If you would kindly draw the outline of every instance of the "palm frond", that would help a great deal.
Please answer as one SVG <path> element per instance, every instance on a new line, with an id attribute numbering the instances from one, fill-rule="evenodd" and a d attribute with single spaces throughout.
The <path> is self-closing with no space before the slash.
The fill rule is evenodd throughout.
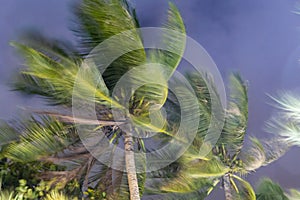
<path id="1" fill-rule="evenodd" d="M 253 137 L 249 139 L 251 140 L 251 146 L 244 149 L 242 149 L 240 156 L 243 162 L 243 166 L 246 170 L 250 171 L 255 170 L 259 168 L 265 164 L 267 158 L 266 157 L 266 153 L 263 145 L 257 138 Z"/>
<path id="2" fill-rule="evenodd" d="M 79 68 L 77 64 L 73 62 L 65 63 L 61 63 L 34 49 L 24 45 L 14 43 L 14 45 L 26 59 L 28 69 L 23 71 L 22 79 L 17 82 L 16 89 L 24 91 L 27 93 L 31 93 L 41 95 L 49 99 L 55 104 L 65 104 L 70 105 L 72 102 L 72 94 L 79 98 L 83 98 L 88 101 L 92 101 L 96 103 L 104 104 L 108 104 L 119 107 L 121 106 L 109 97 L 108 91 L 104 83 L 98 70 L 91 66 L 83 68 Z M 77 86 L 77 90 L 74 90 L 74 86 Z"/>
<path id="3" fill-rule="evenodd" d="M 261 180 L 256 191 L 256 194 L 257 200 L 292 200 L 292 199 L 287 197 L 282 189 L 279 184 L 275 183 L 271 180 L 267 178 L 265 178 Z"/>
<path id="4" fill-rule="evenodd" d="M 146 60 L 146 56 L 138 30 L 134 29 L 138 26 L 134 13 L 134 9 L 132 9 L 126 1 L 120 0 L 107 1 L 103 0 L 84 0 L 79 6 L 75 7 L 74 12 L 79 23 L 75 29 L 75 33 L 79 37 L 81 45 L 81 52 L 84 56 L 90 54 L 91 50 L 107 39 L 122 33 L 121 39 L 112 40 L 111 39 L 105 50 L 100 52 L 105 53 L 105 57 L 111 58 L 118 52 L 123 52 L 121 57 L 119 57 L 105 70 L 102 68 L 103 60 L 99 60 L 98 66 L 101 72 L 103 72 L 103 78 L 107 86 L 111 91 L 120 78 L 127 72 L 135 66 L 138 66 L 144 64 Z M 89 56 L 98 56 L 93 54 Z M 126 50 L 130 51 L 127 54 Z M 99 51 L 95 52 L 99 54 Z"/>
<path id="5" fill-rule="evenodd" d="M 293 92 L 281 92 L 277 95 L 278 97 L 269 96 L 271 97 L 271 98 L 275 103 L 271 104 L 276 108 L 278 108 L 280 112 L 284 113 L 286 118 L 299 121 L 300 119 L 300 96 L 292 93 Z"/>
<path id="6" fill-rule="evenodd" d="M 12 142 L 6 147 L 4 152 L 5 156 L 11 159 L 22 162 L 28 162 L 40 159 L 44 156 L 51 155 L 61 151 L 68 146 L 74 142 L 71 135 L 75 133 L 70 133 L 71 128 L 67 126 L 54 119 L 46 117 L 42 117 L 40 121 L 34 118 L 28 122 L 24 123 L 22 132 L 18 132 L 19 137 L 18 141 Z"/>
<path id="7" fill-rule="evenodd" d="M 165 74 L 168 80 L 172 74 L 179 64 L 182 58 L 185 49 L 186 39 L 186 32 L 184 23 L 179 11 L 173 3 L 169 3 L 168 18 L 166 22 L 163 27 L 164 28 L 162 42 L 166 50 L 158 50 L 151 52 L 150 59 L 151 62 L 157 62 L 163 65 L 163 67 L 167 67 L 166 72 L 169 74 Z M 172 53 L 176 51 L 178 53 Z"/>
<path id="8" fill-rule="evenodd" d="M 300 133 L 300 128 L 299 121 L 295 122 L 297 121 L 290 120 L 289 118 L 285 118 L 288 117 L 283 115 L 279 114 L 277 116 L 273 116 L 271 119 L 266 122 L 266 126 L 265 128 L 267 132 L 274 134 L 279 137 L 280 137 L 285 141 L 287 145 L 295 145 L 300 146 L 300 139 L 299 141 Z"/>
<path id="9" fill-rule="evenodd" d="M 299 141 L 300 133 L 300 97 L 290 92 L 282 92 L 276 97 L 271 97 L 274 101 L 273 106 L 279 110 L 277 114 L 273 115 L 273 117 L 267 122 L 265 127 L 266 131 L 280 137 L 289 145 L 295 145 L 300 146 L 300 139 Z"/>
<path id="10" fill-rule="evenodd" d="M 149 102 L 156 107 L 157 105 L 162 106 L 167 99 L 168 92 L 167 83 L 179 64 L 183 55 L 185 47 L 185 28 L 180 14 L 178 10 L 175 5 L 170 3 L 170 7 L 168 11 L 168 17 L 167 21 L 164 26 L 164 30 L 162 36 L 162 42 L 168 50 L 150 50 L 150 58 L 147 65 L 133 72 L 131 78 L 134 83 L 143 85 L 134 92 L 138 100 L 143 99 L 145 103 Z M 172 52 L 179 52 L 176 54 Z"/>
<path id="11" fill-rule="evenodd" d="M 245 83 L 242 79 L 239 74 L 232 74 L 230 77 L 230 94 L 229 109 L 228 109 L 225 123 L 223 131 L 219 140 L 219 143 L 225 145 L 228 151 L 234 154 L 238 154 L 240 151 L 243 145 L 247 127 L 248 119 L 248 104 L 247 87 Z"/>
<path id="12" fill-rule="evenodd" d="M 281 139 L 281 138 L 276 137 L 269 140 L 267 140 L 262 143 L 265 151 L 266 159 L 264 165 L 267 165 L 277 160 L 281 157 L 289 150 L 290 146 L 288 145 L 287 145 L 286 141 Z"/>
<path id="13" fill-rule="evenodd" d="M 238 193 L 236 192 L 234 193 L 235 199 L 244 200 L 256 200 L 256 196 L 254 191 L 250 183 L 243 179 L 238 176 L 234 175 L 231 175 L 232 177 L 238 181 L 239 188 L 239 192 Z"/>
<path id="14" fill-rule="evenodd" d="M 207 190 L 213 185 L 214 179 L 222 176 L 230 170 L 225 166 L 217 158 L 213 158 L 209 160 L 194 160 L 188 163 L 182 163 L 180 169 L 176 174 L 178 175 L 173 175 L 174 177 L 168 178 L 164 181 L 162 178 L 160 181 L 161 185 L 161 190 L 165 192 L 188 193 L 198 191 L 204 188 Z"/>

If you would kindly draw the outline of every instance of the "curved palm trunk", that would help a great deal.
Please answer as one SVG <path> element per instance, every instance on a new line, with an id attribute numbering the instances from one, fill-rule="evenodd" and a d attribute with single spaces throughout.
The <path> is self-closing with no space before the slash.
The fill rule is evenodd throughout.
<path id="1" fill-rule="evenodd" d="M 134 152 L 134 147 L 133 138 L 131 133 L 125 133 L 125 138 L 124 142 L 125 148 L 125 159 L 127 175 L 129 188 L 130 194 L 130 200 L 140 200 L 139 189 L 138 185 L 138 181 L 136 173 L 135 163 Z"/>
<path id="2" fill-rule="evenodd" d="M 229 174 L 225 174 L 223 177 L 223 185 L 225 193 L 225 199 L 228 200 L 234 200 L 232 193 L 230 179 Z"/>

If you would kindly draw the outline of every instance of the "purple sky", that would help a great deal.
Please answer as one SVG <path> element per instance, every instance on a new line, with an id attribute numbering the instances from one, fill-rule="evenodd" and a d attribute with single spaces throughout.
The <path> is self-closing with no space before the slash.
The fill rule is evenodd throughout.
<path id="1" fill-rule="evenodd" d="M 249 83 L 249 90 L 250 118 L 248 131 L 250 135 L 264 136 L 263 128 L 264 122 L 270 116 L 272 109 L 267 103 L 271 101 L 265 94 L 275 94 L 280 89 L 299 90 L 300 82 L 299 76 L 300 72 L 299 60 L 300 56 L 300 16 L 291 12 L 296 9 L 297 0 L 254 0 L 242 1 L 234 0 L 222 1 L 212 0 L 208 1 L 198 0 L 178 1 L 176 3 L 183 16 L 187 29 L 188 35 L 197 40 L 208 52 L 216 63 L 225 80 L 231 71 L 238 71 Z M 32 98 L 26 98 L 21 95 L 8 91 L 7 84 L 20 65 L 20 61 L 8 42 L 17 38 L 24 30 L 33 28 L 50 36 L 74 41 L 74 37 L 68 29 L 71 16 L 68 7 L 71 0 L 62 1 L 58 0 L 45 1 L 35 0 L 3 0 L 0 9 L 0 118 L 9 119 L 21 113 L 19 106 L 30 106 L 39 104 L 39 100 Z M 294 148 L 281 159 L 249 176 L 249 180 L 254 183 L 260 176 L 268 176 L 288 188 L 293 187 L 300 188 L 300 171 L 298 167 L 300 163 L 300 149 Z M 135 3 L 140 21 L 142 26 L 157 26 L 161 24 L 167 7 L 167 1 L 155 0 L 140 0 Z M 217 192 L 209 199 L 216 199 Z"/>

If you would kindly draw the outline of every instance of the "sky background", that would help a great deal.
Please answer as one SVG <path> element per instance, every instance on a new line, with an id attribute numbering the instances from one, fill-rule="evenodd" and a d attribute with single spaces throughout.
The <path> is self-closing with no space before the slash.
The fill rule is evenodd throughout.
<path id="1" fill-rule="evenodd" d="M 175 1 L 185 22 L 188 35 L 196 40 L 206 49 L 217 65 L 225 81 L 231 72 L 239 72 L 249 84 L 249 123 L 248 134 L 264 138 L 267 134 L 263 131 L 264 123 L 271 115 L 273 108 L 269 105 L 271 101 L 266 94 L 274 95 L 280 90 L 291 90 L 299 93 L 300 85 L 300 66 L 299 62 L 300 56 L 300 16 L 294 13 L 300 3 L 295 0 L 250 0 L 246 1 L 232 0 L 223 1 L 211 0 L 191 0 L 181 1 Z M 0 10 L 0 118 L 9 119 L 21 115 L 23 111 L 20 107 L 41 105 L 41 100 L 34 98 L 29 98 L 9 91 L 8 84 L 22 63 L 16 55 L 14 50 L 9 46 L 9 42 L 18 38 L 24 30 L 33 29 L 41 32 L 51 37 L 69 40 L 75 42 L 75 38 L 69 30 L 71 17 L 69 6 L 72 1 L 68 0 L 63 1 L 59 0 L 44 1 L 38 0 L 2 0 Z M 300 149 L 293 148 L 286 155 L 276 162 L 248 176 L 248 180 L 255 185 L 260 176 L 267 176 L 280 183 L 286 188 L 300 188 L 300 172 L 299 168 L 300 162 Z M 134 3 L 136 7 L 141 26 L 160 26 L 164 18 L 168 5 L 167 1 L 157 0 L 139 0 Z M 209 199 L 222 199 L 219 191 L 215 191 Z"/>

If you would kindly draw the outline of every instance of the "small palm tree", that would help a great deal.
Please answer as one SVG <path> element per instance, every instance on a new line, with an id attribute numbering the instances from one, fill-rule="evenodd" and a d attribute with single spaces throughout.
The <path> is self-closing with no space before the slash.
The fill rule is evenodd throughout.
<path id="1" fill-rule="evenodd" d="M 67 42 L 49 39 L 37 34 L 28 34 L 26 40 L 27 44 L 13 43 L 25 60 L 27 68 L 22 70 L 16 84 L 15 89 L 31 95 L 39 95 L 46 98 L 56 111 L 35 111 L 30 119 L 18 124 L 6 124 L 1 130 L 1 155 L 17 162 L 39 161 L 46 163 L 51 162 L 63 166 L 63 170 L 43 172 L 39 178 L 51 181 L 52 185 L 63 187 L 67 183 L 73 180 L 78 180 L 84 190 L 93 186 L 105 193 L 107 199 L 130 199 L 138 200 L 143 191 L 145 178 L 145 173 L 136 174 L 134 151 L 143 152 L 144 140 L 133 137 L 133 133 L 122 131 L 121 126 L 129 120 L 138 122 L 139 126 L 146 127 L 151 130 L 158 131 L 157 127 L 149 126 L 149 110 L 154 106 L 163 106 L 168 92 L 167 87 L 152 85 L 146 85 L 135 91 L 129 91 L 133 95 L 130 100 L 129 111 L 125 117 L 124 121 L 115 121 L 112 117 L 112 108 L 122 111 L 127 111 L 122 103 L 118 101 L 117 97 L 112 95 L 114 87 L 123 75 L 132 69 L 148 62 L 145 49 L 136 50 L 123 55 L 109 65 L 102 75 L 98 67 L 81 68 L 82 64 L 92 49 L 105 40 L 124 31 L 131 30 L 131 34 L 125 36 L 122 46 L 131 45 L 142 46 L 143 39 L 138 30 L 139 24 L 134 9 L 124 0 L 85 0 L 74 8 L 77 21 L 74 30 L 79 40 L 78 48 L 75 48 Z M 125 162 L 123 163 L 126 173 L 116 170 L 97 161 L 81 142 L 76 128 L 78 124 L 89 127 L 93 134 L 103 133 L 110 141 L 111 145 L 117 146 L 124 144 L 125 154 Z M 97 113 L 97 120 L 75 118 L 70 115 L 73 97 L 94 103 Z M 166 77 L 170 77 L 176 68 L 182 56 L 165 51 L 158 51 L 154 50 L 149 53 L 151 57 L 150 61 L 163 64 L 171 69 Z M 175 5 L 171 3 L 165 28 L 185 33 L 185 29 L 180 15 Z M 164 44 L 183 54 L 185 43 L 184 39 L 165 33 L 163 40 Z M 142 74 L 133 74 L 132 80 L 137 81 L 147 77 Z M 75 80 L 83 93 L 73 91 Z M 108 49 L 112 51 L 120 47 L 113 43 Z M 76 79 L 77 74 L 81 69 L 84 74 Z M 160 77 L 162 72 L 157 71 L 154 75 Z M 95 84 L 95 80 L 99 80 L 101 84 Z M 91 98 L 91 94 L 96 94 Z M 112 152 L 112 162 L 114 161 Z"/>
<path id="2" fill-rule="evenodd" d="M 203 157 L 199 154 L 200 147 L 208 146 L 204 141 L 212 118 L 211 111 L 211 98 L 205 81 L 197 76 L 192 74 L 187 76 L 196 93 L 198 98 L 201 117 L 199 124 L 199 129 L 196 137 L 189 149 L 183 155 L 179 160 L 166 168 L 157 172 L 150 174 L 153 179 L 148 179 L 148 185 L 153 186 L 147 191 L 151 194 L 163 194 L 167 197 L 172 198 L 180 197 L 182 199 L 189 199 L 191 198 L 204 199 L 220 182 L 225 192 L 226 200 L 246 199 L 253 200 L 257 198 L 251 185 L 245 180 L 242 177 L 254 171 L 260 167 L 264 166 L 277 159 L 285 152 L 282 143 L 279 142 L 277 138 L 264 142 L 260 142 L 257 138 L 251 137 L 250 144 L 246 145 L 245 138 L 248 120 L 248 108 L 247 85 L 237 73 L 230 76 L 230 98 L 228 108 L 225 115 L 225 124 L 222 130 L 221 135 L 217 143 L 212 150 L 207 156 Z M 220 101 L 217 96 L 217 101 Z"/>

